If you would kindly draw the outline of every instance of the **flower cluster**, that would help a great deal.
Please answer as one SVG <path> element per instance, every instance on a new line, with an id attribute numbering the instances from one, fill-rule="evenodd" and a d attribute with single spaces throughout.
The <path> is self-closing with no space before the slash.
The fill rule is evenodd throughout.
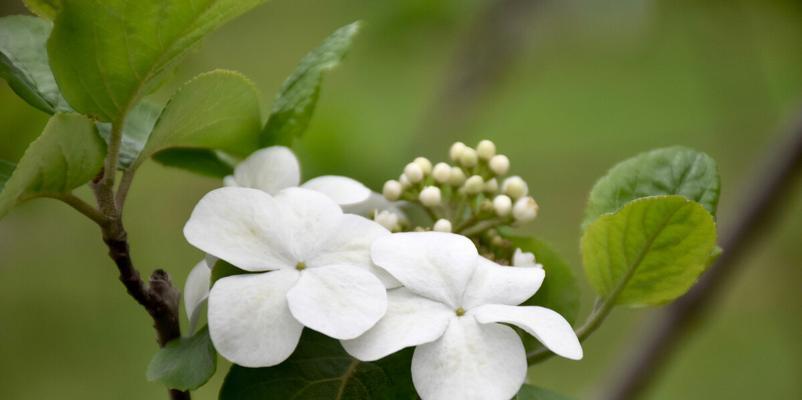
<path id="1" fill-rule="evenodd" d="M 400 181 L 390 181 L 384 187 L 384 198 L 346 177 L 320 177 L 301 184 L 297 160 L 288 148 L 275 147 L 261 150 L 240 164 L 223 188 L 212 191 L 199 201 L 184 229 L 188 242 L 210 255 L 191 272 L 186 291 L 187 310 L 194 325 L 200 304 L 208 298 L 209 333 L 217 351 L 228 360 L 245 367 L 267 367 L 282 363 L 296 349 L 304 326 L 341 341 L 347 352 L 361 361 L 374 361 L 407 347 L 416 347 L 411 365 L 414 385 L 422 399 L 510 399 L 524 382 L 527 366 L 522 340 L 508 323 L 536 337 L 546 348 L 569 359 L 580 359 L 583 351 L 569 323 L 556 312 L 537 306 L 519 306 L 538 290 L 546 274 L 533 255 L 510 247 L 494 229 L 501 225 L 531 221 L 538 209 L 521 177 L 511 177 L 497 183 L 509 170 L 509 159 L 496 153 L 494 143 L 483 140 L 475 150 L 457 142 L 450 155 L 460 166 L 433 165 L 422 157 L 407 165 Z M 401 200 L 419 205 L 430 211 L 434 225 L 424 228 L 411 226 L 397 204 Z M 218 258 L 248 273 L 220 278 L 208 291 L 210 269 Z M 506 267 L 481 251 L 489 246 L 504 252 Z M 354 214 L 371 215 L 373 220 Z"/>

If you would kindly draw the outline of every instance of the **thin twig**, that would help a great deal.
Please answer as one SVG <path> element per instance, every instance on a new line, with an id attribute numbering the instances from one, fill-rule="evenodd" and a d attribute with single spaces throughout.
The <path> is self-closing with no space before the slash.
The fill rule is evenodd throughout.
<path id="1" fill-rule="evenodd" d="M 70 206 L 93 221 L 100 226 L 105 224 L 109 221 L 101 212 L 91 205 L 71 193 L 65 194 L 60 193 L 46 196 L 59 200 Z"/>
<path id="2" fill-rule="evenodd" d="M 794 181 L 802 172 L 802 112 L 789 140 L 767 155 L 770 166 L 763 175 L 758 177 L 752 189 L 746 192 L 755 194 L 745 205 L 732 229 L 727 231 L 722 242 L 723 253 L 692 290 L 667 309 L 657 324 L 655 334 L 647 339 L 635 352 L 635 358 L 622 369 L 624 373 L 616 380 L 604 398 L 612 400 L 628 400 L 640 398 L 654 381 L 667 363 L 684 337 L 700 322 L 720 295 L 728 280 L 732 278 L 745 251 L 763 236 L 761 232 L 775 221 L 788 192 L 793 186 Z"/>

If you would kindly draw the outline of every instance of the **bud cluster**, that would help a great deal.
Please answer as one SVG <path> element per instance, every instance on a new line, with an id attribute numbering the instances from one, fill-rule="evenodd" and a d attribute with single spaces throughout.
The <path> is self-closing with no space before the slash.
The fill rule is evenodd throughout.
<path id="1" fill-rule="evenodd" d="M 389 201 L 403 201 L 420 205 L 429 215 L 432 225 L 426 229 L 442 232 L 453 232 L 475 237 L 495 227 L 531 222 L 538 214 L 538 205 L 529 194 L 528 184 L 520 176 L 507 176 L 510 169 L 510 161 L 507 156 L 497 153 L 496 144 L 489 140 L 482 140 L 474 149 L 461 142 L 454 143 L 448 152 L 451 164 L 444 162 L 434 164 L 426 157 L 418 157 L 404 167 L 403 172 L 397 180 L 389 180 L 384 184 L 383 195 Z M 390 218 L 377 215 L 377 220 Z"/>

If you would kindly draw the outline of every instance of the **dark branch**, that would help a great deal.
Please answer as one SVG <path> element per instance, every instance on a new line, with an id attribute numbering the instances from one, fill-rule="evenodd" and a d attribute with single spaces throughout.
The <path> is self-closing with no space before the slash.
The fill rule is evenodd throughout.
<path id="1" fill-rule="evenodd" d="M 754 194 L 738 215 L 740 217 L 732 228 L 723 236 L 722 245 L 724 252 L 692 290 L 668 308 L 657 324 L 655 335 L 647 339 L 635 353 L 636 356 L 624 370 L 622 377 L 616 381 L 605 398 L 612 400 L 626 400 L 639 398 L 659 374 L 685 336 L 710 309 L 715 299 L 719 296 L 728 280 L 732 278 L 744 253 L 762 237 L 761 231 L 769 227 L 776 217 L 794 182 L 802 170 L 802 113 L 789 140 L 767 155 L 767 159 L 771 164 L 764 174 L 760 176 L 748 193 Z"/>

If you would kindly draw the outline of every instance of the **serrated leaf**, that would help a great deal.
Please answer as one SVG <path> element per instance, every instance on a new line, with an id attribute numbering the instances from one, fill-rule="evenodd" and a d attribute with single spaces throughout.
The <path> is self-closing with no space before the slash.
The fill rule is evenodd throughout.
<path id="1" fill-rule="evenodd" d="M 543 241 L 536 238 L 515 236 L 505 234 L 504 237 L 512 242 L 515 247 L 520 248 L 524 251 L 533 253 L 536 258 L 536 262 L 543 265 L 546 274 L 542 285 L 535 295 L 523 304 L 528 305 L 537 305 L 549 308 L 559 313 L 572 324 L 575 322 L 580 306 L 580 292 L 577 280 L 572 267 L 567 263 L 561 257 L 553 248 Z"/>
<path id="2" fill-rule="evenodd" d="M 521 387 L 521 389 L 517 395 L 515 400 L 571 400 L 571 398 L 546 389 L 526 384 Z"/>
<path id="3" fill-rule="evenodd" d="M 0 77 L 6 80 L 14 92 L 21 98 L 31 105 L 49 114 L 59 111 L 69 111 L 69 107 L 61 95 L 58 87 L 49 66 L 46 45 L 47 40 L 53 26 L 49 21 L 39 18 L 19 15 L 0 18 Z"/>
<path id="4" fill-rule="evenodd" d="M 54 74 L 64 96 L 76 110 L 107 122 L 118 121 L 146 94 L 155 88 L 163 74 L 172 68 L 186 51 L 203 37 L 226 22 L 266 0 L 105 0 L 101 1 L 63 0 L 62 7 L 55 20 L 52 34 L 47 44 Z"/>
<path id="5" fill-rule="evenodd" d="M 105 144 L 99 136 L 92 121 L 81 115 L 69 113 L 59 113 L 50 118 L 42 134 L 31 143 L 2 189 L 0 193 L 0 217 L 4 216 L 16 204 L 32 198 L 44 196 L 54 196 L 69 192 L 93 179 L 102 168 L 105 152 Z"/>
<path id="6" fill-rule="evenodd" d="M 157 352 L 149 364 L 146 375 L 149 381 L 159 381 L 169 388 L 183 391 L 196 389 L 204 385 L 215 374 L 217 362 L 217 354 L 209 335 L 208 327 L 204 327 L 192 336 L 173 340 Z"/>
<path id="7" fill-rule="evenodd" d="M 305 329 L 298 348 L 288 360 L 276 367 L 252 369 L 234 365 L 227 375 L 219 396 L 219 400 L 316 400 L 320 399 L 341 400 L 412 400 L 417 398 L 412 384 L 410 368 L 412 349 L 403 350 L 376 362 L 361 362 L 349 356 L 342 348 L 338 341 L 324 336 L 309 329 Z"/>
<path id="8" fill-rule="evenodd" d="M 219 151 L 204 149 L 174 148 L 161 151 L 152 156 L 153 160 L 165 166 L 179 168 L 205 176 L 221 179 L 228 175 L 233 174 L 234 168 L 230 159 Z"/>
<path id="9" fill-rule="evenodd" d="M 143 100 L 134 107 L 125 120 L 118 163 L 118 168 L 123 170 L 128 168 L 138 157 L 145 145 L 152 130 L 162 111 L 163 107 L 160 105 L 151 101 Z M 105 123 L 97 123 L 98 129 L 100 134 L 108 144 L 110 139 L 112 126 L 111 123 L 103 122 Z"/>
<path id="10" fill-rule="evenodd" d="M 686 292 L 691 287 L 706 268 L 716 245 L 716 227 L 712 216 L 703 206 L 684 197 L 674 195 L 648 197 L 632 201 L 616 213 L 603 215 L 589 226 L 582 237 L 581 244 L 584 268 L 591 284 L 603 298 L 615 298 L 615 304 L 633 306 L 662 304 L 673 300 Z"/>
<path id="11" fill-rule="evenodd" d="M 583 223 L 583 229 L 601 215 L 617 211 L 627 203 L 638 198 L 660 195 L 681 195 L 704 206 L 711 214 L 715 215 L 720 191 L 720 181 L 716 163 L 710 156 L 692 149 L 680 147 L 670 147 L 644 153 L 622 162 L 615 166 L 602 178 L 597 182 L 591 192 Z"/>
<path id="12" fill-rule="evenodd" d="M 61 0 L 22 0 L 28 10 L 40 17 L 48 19 L 53 20 L 57 14 L 61 6 Z"/>
<path id="13" fill-rule="evenodd" d="M 323 73 L 335 68 L 342 61 L 351 45 L 354 36 L 359 32 L 360 22 L 354 22 L 337 30 L 324 40 L 321 46 L 306 55 L 301 61 L 296 69 L 283 84 L 274 102 L 271 114 L 263 130 L 261 142 L 262 146 L 277 145 L 289 145 L 307 129 L 319 96 Z"/>
<path id="14" fill-rule="evenodd" d="M 186 83 L 173 97 L 165 107 L 137 160 L 135 166 L 154 154 L 168 148 L 191 148 L 216 149 L 240 156 L 245 156 L 258 148 L 258 138 L 261 122 L 259 95 L 252 83 L 240 74 L 234 72 L 219 70 L 203 74 Z"/>

